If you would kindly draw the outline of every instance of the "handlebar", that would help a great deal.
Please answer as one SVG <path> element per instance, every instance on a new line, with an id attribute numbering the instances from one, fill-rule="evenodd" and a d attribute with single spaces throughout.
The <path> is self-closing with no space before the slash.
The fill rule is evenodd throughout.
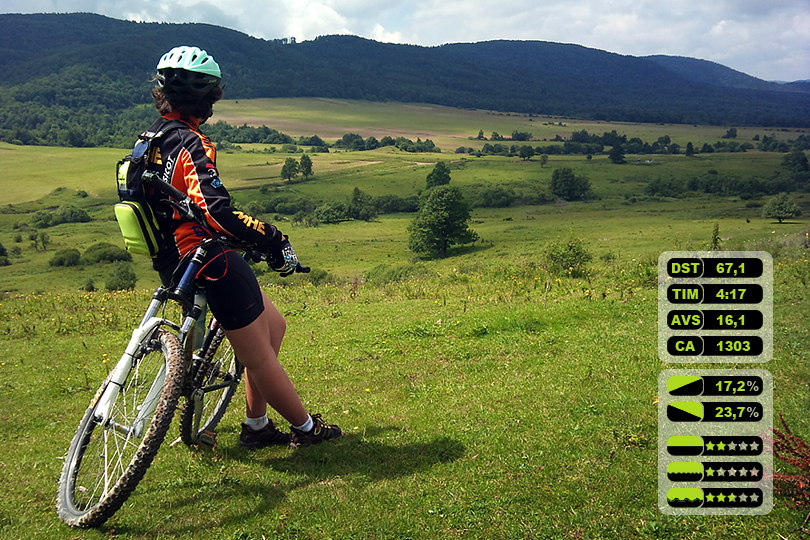
<path id="1" fill-rule="evenodd" d="M 273 264 L 269 259 L 269 255 L 239 241 L 233 237 L 219 234 L 210 229 L 205 219 L 205 212 L 185 194 L 170 184 L 161 180 L 156 174 L 144 179 L 169 198 L 166 202 L 187 218 L 195 222 L 206 230 L 217 242 L 245 251 L 247 257 L 257 262 L 264 261 L 272 268 Z M 311 268 L 298 263 L 293 273 L 311 273 Z"/>

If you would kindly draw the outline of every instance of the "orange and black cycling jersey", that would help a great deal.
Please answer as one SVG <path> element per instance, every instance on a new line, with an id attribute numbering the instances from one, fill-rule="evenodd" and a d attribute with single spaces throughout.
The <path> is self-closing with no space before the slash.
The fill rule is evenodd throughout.
<path id="1" fill-rule="evenodd" d="M 217 231 L 226 233 L 248 243 L 258 246 L 260 250 L 267 251 L 280 245 L 283 237 L 282 233 L 273 226 L 238 210 L 232 206 L 230 196 L 220 180 L 216 164 L 216 149 L 209 139 L 198 130 L 198 125 L 182 119 L 175 113 L 170 113 L 157 121 L 149 131 L 156 131 L 169 121 L 176 120 L 183 122 L 188 128 L 172 129 L 161 138 L 149 159 L 162 179 L 189 196 L 205 213 L 209 227 Z M 202 239 L 208 236 L 205 230 L 193 223 L 186 221 L 175 211 L 166 224 L 173 232 L 175 242 L 182 256 L 196 247 Z"/>

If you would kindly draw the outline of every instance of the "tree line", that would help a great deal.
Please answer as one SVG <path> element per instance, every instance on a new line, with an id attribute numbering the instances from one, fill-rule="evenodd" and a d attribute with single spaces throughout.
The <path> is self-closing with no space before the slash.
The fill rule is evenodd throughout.
<path id="1" fill-rule="evenodd" d="M 776 139 L 774 135 L 755 135 L 751 141 L 739 142 L 731 139 L 728 135 L 733 132 L 736 138 L 736 128 L 730 128 L 721 140 L 713 144 L 705 143 L 697 149 L 690 141 L 685 147 L 672 141 L 670 135 L 665 135 L 652 142 L 644 141 L 638 137 L 628 137 L 613 130 L 602 135 L 590 134 L 585 130 L 573 132 L 570 137 L 566 139 L 558 135 L 551 140 L 554 144 L 545 145 L 507 144 L 503 142 L 487 142 L 479 149 L 463 146 L 456 148 L 455 153 L 463 153 L 475 155 L 496 155 L 529 159 L 536 155 L 593 155 L 602 154 L 606 147 L 619 148 L 623 154 L 680 154 L 691 155 L 713 153 L 726 153 L 743 152 L 754 149 L 769 152 L 787 152 L 793 149 L 810 150 L 810 136 L 801 133 L 797 138 L 784 141 Z M 512 139 L 507 139 L 494 132 L 489 141 L 532 141 L 531 133 L 513 133 Z M 476 140 L 486 140 L 480 130 Z"/>
<path id="2" fill-rule="evenodd" d="M 685 178 L 659 178 L 650 180 L 645 189 L 645 194 L 650 196 L 683 197 L 690 193 L 710 193 L 729 196 L 734 195 L 749 199 L 762 195 L 773 195 L 781 192 L 802 191 L 810 191 L 810 168 L 807 157 L 802 149 L 794 149 L 784 157 L 778 169 L 769 178 L 743 177 L 721 174 L 715 170 L 710 170 L 701 175 Z"/>

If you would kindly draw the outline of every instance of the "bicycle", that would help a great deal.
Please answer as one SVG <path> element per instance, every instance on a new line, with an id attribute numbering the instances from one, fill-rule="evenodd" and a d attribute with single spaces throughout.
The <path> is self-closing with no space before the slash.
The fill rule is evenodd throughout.
<path id="1" fill-rule="evenodd" d="M 181 439 L 185 444 L 212 447 L 215 443 L 214 430 L 222 417 L 240 381 L 244 370 L 227 342 L 223 346 L 224 332 L 214 317 L 205 326 L 206 292 L 196 278 L 210 249 L 216 246 L 244 251 L 245 255 L 257 261 L 267 259 L 265 255 L 228 237 L 213 234 L 206 225 L 203 213 L 185 194 L 158 180 L 154 185 L 171 198 L 168 203 L 212 234 L 178 264 L 175 274 L 180 276 L 176 286 L 158 286 L 140 323 L 135 329 L 123 355 L 102 383 L 87 408 L 68 449 L 58 484 L 57 511 L 61 520 L 72 527 L 87 528 L 101 525 L 120 508 L 145 475 L 166 435 L 181 396 L 187 397 L 180 419 Z M 178 324 L 160 316 L 171 300 L 182 307 L 182 323 Z M 294 272 L 309 272 L 309 268 L 297 264 Z"/>

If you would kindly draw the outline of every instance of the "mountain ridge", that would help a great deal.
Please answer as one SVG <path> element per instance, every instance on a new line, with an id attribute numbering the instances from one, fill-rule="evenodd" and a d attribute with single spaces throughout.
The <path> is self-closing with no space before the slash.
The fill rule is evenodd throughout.
<path id="1" fill-rule="evenodd" d="M 139 23 L 90 14 L 0 14 L 0 86 L 11 88 L 17 102 L 32 99 L 52 104 L 66 101 L 56 88 L 47 99 L 42 95 L 66 73 L 82 78 L 105 100 L 104 88 L 117 95 L 115 107 L 149 102 L 149 82 L 157 57 L 177 44 L 194 44 L 209 51 L 223 67 L 227 97 L 238 99 L 261 97 L 320 97 L 434 103 L 448 106 L 564 116 L 600 120 L 734 125 L 810 126 L 810 94 L 806 82 L 781 84 L 764 81 L 709 61 L 666 55 L 635 57 L 577 45 L 538 41 L 497 40 L 473 43 L 454 43 L 430 47 L 383 43 L 355 36 L 325 36 L 297 43 L 260 39 L 223 27 L 198 23 Z"/>

